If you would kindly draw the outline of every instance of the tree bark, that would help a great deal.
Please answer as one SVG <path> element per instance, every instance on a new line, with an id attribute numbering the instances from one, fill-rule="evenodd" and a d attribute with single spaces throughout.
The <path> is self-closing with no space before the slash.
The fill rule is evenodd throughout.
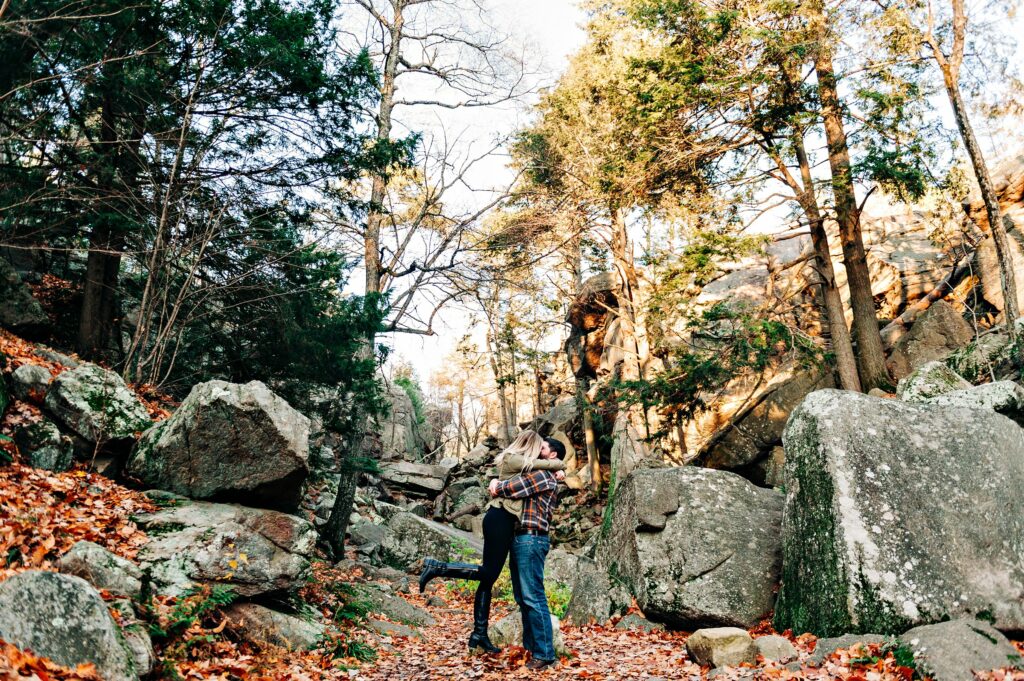
<path id="1" fill-rule="evenodd" d="M 881 339 L 861 230 L 859 210 L 856 203 L 850 157 L 838 95 L 825 8 L 820 0 L 810 3 L 811 21 L 817 40 L 814 60 L 831 173 L 836 212 L 853 314 L 853 328 L 857 343 L 857 355 L 861 384 L 864 390 L 891 385 L 891 379 L 886 368 L 884 349 Z"/>

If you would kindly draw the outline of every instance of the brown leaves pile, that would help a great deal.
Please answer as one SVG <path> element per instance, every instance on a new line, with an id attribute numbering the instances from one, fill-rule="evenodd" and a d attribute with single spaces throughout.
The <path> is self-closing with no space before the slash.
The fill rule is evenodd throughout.
<path id="1" fill-rule="evenodd" d="M 140 493 L 127 489 L 100 475 L 79 470 L 62 473 L 54 473 L 14 463 L 0 468 L 0 579 L 26 569 L 51 569 L 55 560 L 79 540 L 92 541 L 125 558 L 132 559 L 147 537 L 129 518 L 134 514 L 157 510 L 150 501 Z"/>
<path id="2" fill-rule="evenodd" d="M 101 681 L 93 664 L 80 665 L 73 669 L 61 666 L 51 661 L 20 650 L 0 639 L 0 679 L 24 681 Z"/>

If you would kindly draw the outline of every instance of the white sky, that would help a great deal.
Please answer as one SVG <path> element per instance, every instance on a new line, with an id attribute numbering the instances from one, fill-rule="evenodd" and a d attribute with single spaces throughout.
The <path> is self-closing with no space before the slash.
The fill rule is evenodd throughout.
<path id="1" fill-rule="evenodd" d="M 543 84 L 553 84 L 565 68 L 570 55 L 582 46 L 585 36 L 581 27 L 586 17 L 573 0 L 490 0 L 488 4 L 495 26 L 512 34 L 513 38 L 526 44 L 531 51 L 536 50 L 543 63 Z M 442 369 L 442 361 L 466 331 L 468 319 L 464 311 L 452 305 L 439 315 L 440 322 L 435 324 L 436 336 L 402 334 L 391 334 L 381 337 L 381 342 L 392 347 L 392 358 L 412 363 L 424 384 L 436 372 Z M 528 106 L 537 100 L 533 97 L 517 110 L 477 110 L 459 113 L 459 124 L 467 126 L 484 144 L 489 136 L 506 133 L 520 127 L 529 115 Z M 500 156 L 478 169 L 481 185 L 495 186 L 507 182 L 512 176 Z M 444 123 L 449 123 L 452 117 L 446 114 Z"/>

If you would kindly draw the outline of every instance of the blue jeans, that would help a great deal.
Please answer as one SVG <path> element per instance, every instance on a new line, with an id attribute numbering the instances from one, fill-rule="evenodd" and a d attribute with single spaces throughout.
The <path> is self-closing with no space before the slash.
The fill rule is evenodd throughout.
<path id="1" fill-rule="evenodd" d="M 525 648 L 532 653 L 534 658 L 544 661 L 555 661 L 555 656 L 551 618 L 544 588 L 544 565 L 550 547 L 549 538 L 545 536 L 519 535 L 514 538 L 512 546 L 510 568 L 514 597 L 520 608 L 523 622 L 523 643 Z"/>

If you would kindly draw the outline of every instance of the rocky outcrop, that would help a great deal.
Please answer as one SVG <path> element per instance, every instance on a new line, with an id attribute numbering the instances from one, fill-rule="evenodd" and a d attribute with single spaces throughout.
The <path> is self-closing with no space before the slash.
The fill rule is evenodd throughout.
<path id="1" fill-rule="evenodd" d="M 53 380 L 46 395 L 45 404 L 48 409 L 60 423 L 90 443 L 102 443 L 113 440 L 133 439 L 137 433 L 149 427 L 152 423 L 146 408 L 118 374 L 92 364 L 84 364 L 76 368 L 63 372 Z"/>
<path id="2" fill-rule="evenodd" d="M 924 364 L 906 377 L 900 380 L 897 386 L 897 396 L 902 400 L 908 402 L 924 402 L 937 396 L 959 390 L 970 389 L 972 385 L 958 375 L 943 362 L 933 361 Z"/>
<path id="3" fill-rule="evenodd" d="M 307 576 L 317 535 L 311 524 L 299 518 L 275 511 L 249 508 L 233 505 L 181 500 L 168 508 L 138 517 L 137 524 L 150 535 L 150 540 L 138 553 L 139 564 L 149 571 L 158 593 L 179 596 L 194 583 L 212 583 L 230 585 L 239 595 L 247 597 L 285 591 L 302 582 Z"/>
<path id="4" fill-rule="evenodd" d="M 143 573 L 135 564 L 89 541 L 79 541 L 73 545 L 71 549 L 61 557 L 58 567 L 62 573 L 76 576 L 84 579 L 98 589 L 105 590 L 115 595 L 138 599 L 142 585 Z"/>
<path id="5" fill-rule="evenodd" d="M 288 510 L 297 509 L 308 470 L 310 421 L 260 382 L 254 381 L 243 385 L 216 380 L 196 385 L 173 415 L 145 432 L 134 449 L 127 465 L 127 473 L 149 486 L 174 492 L 191 498 L 242 502 L 248 505 Z"/>
<path id="6" fill-rule="evenodd" d="M 1024 388 L 1012 381 L 997 381 L 997 382 L 985 384 L 936 396 L 928 399 L 927 403 L 945 407 L 958 407 L 991 411 L 1002 414 L 1024 427 Z"/>
<path id="7" fill-rule="evenodd" d="M 378 430 L 382 449 L 381 458 L 385 460 L 416 460 L 421 458 L 423 454 L 422 438 L 417 433 L 417 419 L 411 398 L 401 386 L 392 383 L 388 389 L 387 398 L 389 402 L 388 414 L 380 419 Z"/>
<path id="8" fill-rule="evenodd" d="M 51 322 L 37 300 L 33 297 L 30 289 L 22 281 L 18 273 L 4 258 L 0 258 L 0 326 L 22 332 L 33 332 L 47 325 Z"/>
<path id="9" fill-rule="evenodd" d="M 635 597 L 643 613 L 651 619 L 683 627 L 710 625 L 752 626 L 771 611 L 781 566 L 780 532 L 782 497 L 775 491 L 757 487 L 733 473 L 690 467 L 638 470 L 623 481 L 612 502 L 609 527 L 596 549 L 597 559 L 613 581 L 621 581 Z"/>
<path id="10" fill-rule="evenodd" d="M 934 303 L 916 320 L 908 333 L 898 340 L 887 362 L 888 367 L 893 378 L 898 380 L 907 376 L 917 367 L 929 361 L 944 360 L 957 350 L 969 344 L 974 338 L 973 329 L 951 305 L 941 299 Z"/>
<path id="11" fill-rule="evenodd" d="M 75 667 L 81 664 L 94 663 L 99 676 L 106 681 L 135 681 L 137 674 L 134 659 L 118 626 L 98 592 L 84 580 L 73 576 L 43 571 L 28 571 L 13 576 L 0 583 L 0 639 L 65 666 Z"/>
<path id="12" fill-rule="evenodd" d="M 984 613 L 994 618 L 998 628 L 1022 630 L 1024 621 L 1024 509 L 1019 491 L 1024 485 L 1024 429 L 999 414 L 971 409 L 912 404 L 828 389 L 810 394 L 792 416 L 785 432 L 787 491 L 783 524 L 783 578 L 775 613 L 775 627 L 829 636 L 852 632 L 900 633 L 913 626 Z"/>

